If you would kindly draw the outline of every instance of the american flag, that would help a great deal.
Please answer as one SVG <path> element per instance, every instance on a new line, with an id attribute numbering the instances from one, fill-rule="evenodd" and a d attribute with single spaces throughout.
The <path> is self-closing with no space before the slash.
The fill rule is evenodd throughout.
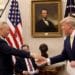
<path id="1" fill-rule="evenodd" d="M 65 12 L 65 16 L 63 17 L 67 17 L 68 15 L 71 16 L 75 16 L 75 0 L 67 0 L 66 8 Z"/>
<path id="2" fill-rule="evenodd" d="M 22 25 L 20 13 L 19 9 L 19 5 L 17 0 L 11 0 L 11 2 L 8 16 L 7 22 L 10 28 L 10 33 L 6 39 L 8 42 L 10 46 L 17 48 L 21 48 L 21 47 L 23 44 L 22 31 Z"/>

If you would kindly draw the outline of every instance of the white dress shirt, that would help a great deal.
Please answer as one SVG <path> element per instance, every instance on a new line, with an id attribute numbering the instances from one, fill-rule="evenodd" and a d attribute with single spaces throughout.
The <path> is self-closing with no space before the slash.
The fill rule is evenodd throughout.
<path id="1" fill-rule="evenodd" d="M 50 26 L 49 25 L 48 21 L 43 18 L 43 20 L 46 26 Z"/>

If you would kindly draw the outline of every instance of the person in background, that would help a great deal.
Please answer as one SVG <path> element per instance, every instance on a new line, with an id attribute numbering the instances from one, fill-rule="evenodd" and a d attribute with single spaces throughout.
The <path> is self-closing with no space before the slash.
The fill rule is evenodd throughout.
<path id="1" fill-rule="evenodd" d="M 41 19 L 37 21 L 36 22 L 35 28 L 36 32 L 57 32 L 58 30 L 53 23 L 49 20 L 48 19 L 48 10 L 46 9 L 42 9 L 40 15 L 41 13 Z"/>
<path id="2" fill-rule="evenodd" d="M 48 53 L 47 55 L 48 48 L 47 44 L 44 43 L 39 46 L 40 53 L 41 51 L 41 56 L 46 57 L 44 58 L 48 58 Z"/>
<path id="3" fill-rule="evenodd" d="M 25 59 L 18 57 L 16 57 L 16 63 L 15 68 L 16 74 L 25 75 L 38 75 L 39 71 L 37 66 L 33 57 L 27 58 L 23 58 Z M 28 50 L 30 50 L 28 44 L 27 46 L 26 44 L 22 46 L 21 49 L 27 52 L 31 52 Z"/>
<path id="4" fill-rule="evenodd" d="M 62 51 L 61 54 L 58 55 L 53 57 L 47 58 L 40 58 L 37 62 L 37 63 L 42 65 L 43 64 L 47 63 L 49 65 L 63 61 L 68 60 L 68 62 L 67 71 L 69 75 L 75 75 L 75 18 L 70 16 L 69 16 L 65 18 L 60 21 L 61 28 L 63 32 L 64 36 L 65 34 L 64 42 L 64 46 Z"/>

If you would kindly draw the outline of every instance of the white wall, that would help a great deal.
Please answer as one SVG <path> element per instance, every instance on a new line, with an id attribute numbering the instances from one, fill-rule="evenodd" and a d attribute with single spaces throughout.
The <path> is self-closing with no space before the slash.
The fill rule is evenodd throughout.
<path id="1" fill-rule="evenodd" d="M 23 10 L 21 10 L 23 25 L 23 30 L 24 28 L 23 32 L 24 30 L 23 34 L 24 32 L 25 43 L 29 44 L 32 51 L 38 53 L 39 53 L 39 45 L 42 43 L 46 43 L 49 47 L 49 51 L 48 52 L 49 56 L 55 55 L 61 52 L 63 44 L 63 38 L 62 37 L 60 38 L 33 38 L 31 35 L 31 26 L 32 28 L 31 21 L 32 17 L 31 16 L 31 0 L 19 0 L 21 1 L 20 4 L 21 5 L 22 5 L 21 9 Z M 62 8 L 63 6 L 62 11 L 63 9 L 63 15 L 64 13 L 65 8 L 64 10 L 65 0 L 62 0 L 63 4 Z M 21 2 L 25 4 L 25 6 L 21 4 Z"/>
<path id="2" fill-rule="evenodd" d="M 48 56 L 53 56 L 58 54 L 62 51 L 63 45 L 63 37 L 59 38 L 33 38 L 31 34 L 31 26 L 32 28 L 31 21 L 32 17 L 31 16 L 31 0 L 18 0 L 21 14 L 23 29 L 23 34 L 24 40 L 26 44 L 29 44 L 31 51 L 36 53 L 39 54 L 40 54 L 39 49 L 39 45 L 42 43 L 46 43 L 48 45 L 49 49 L 48 54 L 50 55 Z M 6 8 L 6 9 L 3 14 L 1 18 L 0 17 L 0 21 L 6 21 L 8 16 L 9 6 L 10 8 L 10 1 L 8 5 Z M 64 15 L 65 8 L 66 0 L 62 0 L 62 9 L 63 13 L 62 11 L 63 14 L 61 15 Z"/>
<path id="3" fill-rule="evenodd" d="M 39 49 L 38 49 L 40 44 L 42 43 L 46 43 L 49 47 L 49 53 L 48 51 L 49 55 L 54 55 L 58 53 L 62 50 L 63 42 L 63 38 L 62 37 L 60 38 L 33 38 L 31 34 L 31 26 L 32 28 L 31 21 L 32 17 L 31 16 L 31 0 L 18 0 L 21 14 L 22 21 L 23 27 L 23 38 L 24 36 L 25 43 L 29 44 L 30 48 L 33 52 L 39 53 Z M 3 14 L 1 18 L 0 17 L 0 21 L 6 21 L 8 16 L 9 6 L 10 8 L 10 1 L 8 5 L 6 8 L 6 9 Z M 62 0 L 63 5 L 62 3 L 63 7 L 62 5 L 63 15 L 64 15 L 65 6 L 66 2 L 66 0 Z"/>
<path id="4" fill-rule="evenodd" d="M 33 38 L 31 34 L 31 26 L 32 28 L 31 21 L 32 17 L 31 16 L 31 0 L 18 0 L 21 14 L 22 21 L 23 27 L 23 36 L 26 44 L 29 44 L 31 51 L 36 53 L 39 54 L 39 45 L 42 43 L 46 43 L 48 45 L 49 49 L 48 53 L 50 57 L 51 56 L 55 55 L 61 52 L 62 51 L 63 43 L 63 38 L 62 37 L 60 38 Z M 6 9 L 3 14 L 1 18 L 0 17 L 0 21 L 6 21 L 8 16 L 8 12 L 10 7 L 10 1 L 8 5 L 6 8 Z M 67 0 L 62 0 L 63 6 L 62 5 L 63 14 L 64 16 L 64 9 L 65 11 L 64 7 L 66 3 L 65 1 Z"/>

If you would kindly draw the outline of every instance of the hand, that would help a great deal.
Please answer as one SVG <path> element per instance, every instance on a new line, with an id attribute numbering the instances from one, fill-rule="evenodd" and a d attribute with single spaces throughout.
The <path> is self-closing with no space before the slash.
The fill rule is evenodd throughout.
<path id="1" fill-rule="evenodd" d="M 37 66 L 42 66 L 46 64 L 47 62 L 46 58 L 45 58 L 41 56 L 41 58 L 40 56 L 37 60 L 35 59 Z"/>
<path id="2" fill-rule="evenodd" d="M 70 67 L 75 67 L 75 61 L 71 61 L 70 65 L 72 66 Z"/>
<path id="3" fill-rule="evenodd" d="M 30 53 L 31 56 L 35 59 L 37 59 L 41 57 L 41 56 L 35 53 Z"/>
<path id="4" fill-rule="evenodd" d="M 28 71 L 23 71 L 23 73 L 22 71 L 23 75 L 29 75 Z"/>

